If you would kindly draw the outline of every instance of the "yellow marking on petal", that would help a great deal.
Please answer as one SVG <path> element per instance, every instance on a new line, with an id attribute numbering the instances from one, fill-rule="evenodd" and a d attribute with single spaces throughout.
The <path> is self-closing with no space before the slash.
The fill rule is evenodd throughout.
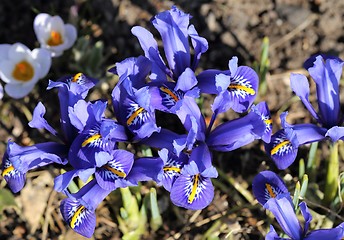
<path id="1" fill-rule="evenodd" d="M 251 88 L 240 85 L 230 84 L 228 87 L 228 89 L 231 89 L 242 90 L 246 92 L 251 95 L 254 95 L 255 94 L 255 90 Z"/>
<path id="2" fill-rule="evenodd" d="M 72 80 L 72 82 L 77 82 L 83 74 L 84 73 L 78 73 L 76 74 L 75 74 Z"/>
<path id="3" fill-rule="evenodd" d="M 166 171 L 170 171 L 179 172 L 177 173 L 181 172 L 181 169 L 177 167 L 164 167 L 163 170 Z"/>
<path id="4" fill-rule="evenodd" d="M 139 108 L 130 116 L 126 122 L 126 123 L 128 126 L 131 125 L 135 118 L 145 110 L 145 109 L 141 107 Z"/>
<path id="5" fill-rule="evenodd" d="M 266 119 L 264 120 L 265 124 L 269 125 L 272 124 L 272 119 Z"/>
<path id="6" fill-rule="evenodd" d="M 165 93 L 172 97 L 176 102 L 179 101 L 179 98 L 169 89 L 165 87 L 160 87 L 160 90 Z"/>
<path id="7" fill-rule="evenodd" d="M 71 228 L 74 229 L 75 227 L 76 222 L 78 218 L 82 212 L 85 208 L 82 204 L 73 215 L 73 216 L 70 223 Z"/>
<path id="8" fill-rule="evenodd" d="M 4 169 L 2 173 L 2 177 L 3 177 L 8 174 L 15 169 L 14 168 L 12 165 Z"/>
<path id="9" fill-rule="evenodd" d="M 101 136 L 100 134 L 96 134 L 88 138 L 82 143 L 82 147 L 84 147 L 88 144 L 102 137 Z"/>
<path id="10" fill-rule="evenodd" d="M 104 168 L 110 171 L 120 177 L 124 178 L 126 177 L 126 173 L 119 171 L 116 169 L 109 167 L 111 166 L 105 165 Z"/>
<path id="11" fill-rule="evenodd" d="M 194 178 L 192 189 L 190 194 L 188 198 L 188 203 L 191 204 L 193 202 L 196 195 L 198 185 L 199 181 L 199 174 L 196 174 Z"/>
<path id="12" fill-rule="evenodd" d="M 25 82 L 30 81 L 34 75 L 34 70 L 33 66 L 29 63 L 26 61 L 24 60 L 16 64 L 12 73 L 12 76 L 17 80 Z"/>
<path id="13" fill-rule="evenodd" d="M 63 39 L 61 34 L 59 32 L 55 31 L 51 31 L 50 36 L 50 38 L 48 39 L 46 43 L 50 46 L 54 46 L 61 45 L 63 43 Z"/>
<path id="14" fill-rule="evenodd" d="M 276 196 L 276 194 L 274 193 L 272 188 L 271 185 L 266 183 L 265 185 L 269 194 L 272 198 L 275 198 Z"/>
<path id="15" fill-rule="evenodd" d="M 281 148 L 286 145 L 290 143 L 290 141 L 288 140 L 284 140 L 284 141 L 275 146 L 271 151 L 271 155 L 272 155 L 276 154 L 279 150 Z"/>

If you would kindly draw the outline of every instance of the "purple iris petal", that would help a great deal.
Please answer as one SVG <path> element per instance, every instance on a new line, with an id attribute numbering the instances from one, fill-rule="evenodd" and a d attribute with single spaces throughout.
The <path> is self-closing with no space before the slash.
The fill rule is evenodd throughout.
<path id="1" fill-rule="evenodd" d="M 216 76 L 220 74 L 227 75 L 231 74 L 230 73 L 227 69 L 227 71 L 222 71 L 213 69 L 209 69 L 209 70 L 202 71 L 201 73 L 197 75 L 197 79 L 198 83 L 197 86 L 200 90 L 202 93 L 217 94 L 218 94 L 219 91 L 217 90 L 216 81 Z M 230 78 L 224 78 L 225 82 L 226 81 L 230 80 Z"/>
<path id="2" fill-rule="evenodd" d="M 128 175 L 132 167 L 134 160 L 134 155 L 130 152 L 123 150 L 114 150 L 110 155 L 110 159 L 104 164 L 98 167 L 95 176 L 98 183 L 102 188 L 109 190 L 113 190 L 117 188 L 116 184 L 118 179 L 125 179 Z"/>
<path id="3" fill-rule="evenodd" d="M 271 198 L 265 203 L 264 207 L 273 213 L 277 221 L 281 227 L 288 236 L 293 239 L 302 239 L 302 232 L 303 234 L 302 228 L 298 220 L 294 211 L 294 207 L 291 202 L 289 198 L 283 197 L 279 198 L 279 197 L 275 198 Z"/>
<path id="4" fill-rule="evenodd" d="M 264 122 L 265 124 L 265 129 L 262 139 L 264 142 L 269 143 L 271 139 L 272 127 L 272 122 L 269 109 L 266 102 L 261 102 L 254 106 L 253 104 L 252 108 L 252 112 L 253 111 L 259 115 Z"/>
<path id="5" fill-rule="evenodd" d="M 318 115 L 313 107 L 309 101 L 309 92 L 310 94 L 309 84 L 307 79 L 304 75 L 300 74 L 294 74 L 292 73 L 290 77 L 290 82 L 292 90 L 294 91 L 297 96 L 299 96 L 299 97 L 305 106 L 315 119 L 319 122 L 320 122 L 320 119 Z"/>
<path id="6" fill-rule="evenodd" d="M 202 53 L 206 52 L 208 49 L 208 43 L 206 39 L 202 37 L 199 36 L 194 26 L 195 25 L 190 25 L 188 29 L 188 33 L 191 39 L 192 44 L 194 49 L 194 58 L 193 63 L 191 67 L 191 69 L 195 70 L 197 67 Z"/>
<path id="7" fill-rule="evenodd" d="M 212 157 L 208 147 L 206 144 L 201 142 L 194 148 L 193 148 L 191 153 L 190 156 L 189 162 L 195 162 L 197 166 L 198 170 L 198 172 L 202 172 L 206 170 L 207 169 L 212 167 Z"/>
<path id="8" fill-rule="evenodd" d="M 131 170 L 125 180 L 126 182 L 126 186 L 131 186 L 136 185 L 141 181 L 148 181 L 152 180 L 158 182 L 159 184 L 158 175 L 163 167 L 163 161 L 159 158 L 151 157 L 153 158 L 141 158 L 135 159 L 134 163 Z"/>
<path id="9" fill-rule="evenodd" d="M 214 196 L 214 188 L 211 182 L 211 179 L 207 177 L 203 177 L 201 173 L 198 173 L 194 175 L 186 175 L 182 174 L 176 179 L 171 189 L 171 195 L 170 193 L 171 200 L 176 206 L 185 207 L 183 208 L 194 210 L 199 210 L 204 208 L 208 206 L 211 202 Z"/>
<path id="10" fill-rule="evenodd" d="M 260 139 L 263 135 L 265 131 L 266 127 L 265 123 L 259 115 L 252 110 L 250 113 L 243 117 L 224 123 L 216 128 L 210 133 L 208 138 L 206 142 L 211 149 L 219 151 L 230 151 L 246 145 L 250 143 L 256 139 Z"/>
<path id="11" fill-rule="evenodd" d="M 313 231 L 308 234 L 304 239 L 305 240 L 321 240 L 325 239 L 338 240 L 342 240 L 344 236 L 344 223 L 342 223 L 336 227 L 332 229 L 322 229 Z"/>
<path id="12" fill-rule="evenodd" d="M 9 141 L 7 147 L 6 151 L 3 157 L 2 170 L 2 175 L 6 181 L 13 192 L 19 192 L 23 187 L 25 183 L 26 175 L 27 171 L 33 169 L 54 163 L 61 164 L 66 164 L 67 162 L 66 157 L 67 149 L 64 145 L 53 142 L 42 143 L 31 146 L 22 147 L 13 142 Z"/>
<path id="13" fill-rule="evenodd" d="M 325 136 L 328 137 L 330 137 L 333 142 L 335 142 L 339 140 L 343 140 L 344 138 L 344 127 L 341 127 L 335 126 L 331 128 L 327 131 Z"/>
<path id="14" fill-rule="evenodd" d="M 166 67 L 160 54 L 158 49 L 158 45 L 152 34 L 147 30 L 145 28 L 138 26 L 136 26 L 132 28 L 131 32 L 137 37 L 144 52 L 146 57 L 151 60 L 152 64 L 152 73 L 149 78 L 153 81 L 157 80 L 160 81 L 167 81 L 166 75 L 172 77 L 172 73 L 171 70 Z"/>
<path id="15" fill-rule="evenodd" d="M 289 239 L 279 237 L 277 233 L 273 227 L 274 226 L 270 225 L 270 230 L 266 236 L 265 235 L 265 240 L 287 240 Z"/>
<path id="16" fill-rule="evenodd" d="M 140 143 L 159 149 L 166 148 L 170 151 L 173 151 L 174 148 L 173 143 L 174 140 L 177 139 L 181 138 L 181 135 L 179 135 L 176 133 L 167 129 L 162 128 L 160 132 L 156 132 L 152 134 L 149 138 L 141 140 Z"/>
<path id="17" fill-rule="evenodd" d="M 173 184 L 176 178 L 180 176 L 180 173 L 183 167 L 188 161 L 189 160 L 186 154 L 182 153 L 178 156 L 171 152 L 170 153 L 167 149 L 163 149 L 159 151 L 159 155 L 160 157 L 164 163 L 163 169 L 162 170 L 160 174 L 159 172 L 158 178 L 159 180 L 167 191 L 170 191 Z"/>
<path id="18" fill-rule="evenodd" d="M 95 229 L 96 221 L 95 209 L 111 191 L 105 190 L 98 185 L 94 179 L 81 188 L 77 193 L 73 194 L 68 194 L 69 196 L 61 202 L 60 208 L 63 218 L 74 231 L 86 237 L 91 237 L 93 234 Z"/>
<path id="19" fill-rule="evenodd" d="M 160 13 L 153 18 L 152 22 L 154 26 L 159 32 L 161 36 L 163 43 L 166 58 L 169 66 L 173 73 L 173 78 L 175 79 L 182 74 L 186 68 L 190 66 L 190 52 L 188 38 L 188 28 L 190 16 L 176 8 L 174 5 L 171 10 Z"/>
<path id="20" fill-rule="evenodd" d="M 319 109 L 323 123 L 324 127 L 331 127 L 339 124 L 340 111 L 339 90 L 339 83 L 342 70 L 344 62 L 338 59 L 327 59 L 325 63 L 321 56 L 317 56 L 314 66 L 308 69 L 309 72 L 316 84 L 318 103 Z"/>
<path id="21" fill-rule="evenodd" d="M 306 234 L 309 228 L 310 223 L 312 219 L 312 216 L 305 202 L 301 202 L 299 205 L 300 210 L 303 216 L 305 221 L 303 231 L 303 235 L 307 235 Z"/>
<path id="22" fill-rule="evenodd" d="M 194 71 L 189 68 L 186 68 L 181 74 L 178 78 L 175 90 L 180 90 L 184 92 L 186 92 L 192 89 L 197 84 L 197 80 Z"/>
<path id="23" fill-rule="evenodd" d="M 282 179 L 276 174 L 274 172 L 268 171 L 262 171 L 258 175 L 257 174 L 253 180 L 252 187 L 254 195 L 260 204 L 264 206 L 267 201 L 271 198 L 275 198 L 278 196 L 283 194 L 290 197 L 290 195 L 286 186 Z"/>
<path id="24" fill-rule="evenodd" d="M 62 192 L 67 189 L 67 188 L 73 179 L 74 178 L 78 176 L 83 182 L 87 182 L 87 181 L 91 175 L 95 172 L 95 169 L 94 168 L 91 168 L 87 169 L 75 169 L 64 173 L 58 176 L 54 179 L 54 190 L 60 192 Z"/>
<path id="25" fill-rule="evenodd" d="M 50 126 L 44 117 L 46 110 L 44 106 L 40 101 L 35 108 L 33 112 L 33 116 L 31 121 L 28 124 L 30 127 L 40 129 L 45 129 L 51 133 L 56 136 L 57 135 L 57 131 Z"/>

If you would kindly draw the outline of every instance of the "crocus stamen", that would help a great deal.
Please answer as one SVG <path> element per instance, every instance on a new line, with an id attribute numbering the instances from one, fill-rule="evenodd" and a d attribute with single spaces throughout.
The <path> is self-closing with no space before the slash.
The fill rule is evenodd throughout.
<path id="1" fill-rule="evenodd" d="M 164 172 L 171 171 L 173 171 L 179 173 L 181 172 L 181 169 L 177 167 L 173 167 L 167 166 L 169 167 L 165 167 L 163 168 Z"/>
<path id="2" fill-rule="evenodd" d="M 277 197 L 276 196 L 276 195 L 273 190 L 271 185 L 267 183 L 265 185 L 269 195 L 273 198 Z"/>
<path id="3" fill-rule="evenodd" d="M 191 204 L 194 200 L 197 192 L 197 188 L 199 183 L 199 174 L 196 174 L 194 177 L 193 182 L 192 189 L 190 194 L 188 198 L 188 203 Z"/>
<path id="4" fill-rule="evenodd" d="M 138 117 L 144 110 L 145 112 L 145 109 L 141 107 L 140 107 L 132 113 L 126 122 L 126 123 L 128 126 L 132 124 L 136 117 Z"/>
<path id="5" fill-rule="evenodd" d="M 94 141 L 95 141 L 101 138 L 102 136 L 98 133 L 96 134 L 95 134 L 88 138 L 82 143 L 82 147 L 84 147 L 88 144 L 93 142 Z"/>
<path id="6" fill-rule="evenodd" d="M 245 86 L 239 85 L 231 84 L 228 86 L 228 90 L 231 91 L 233 89 L 237 90 L 241 90 L 251 95 L 254 95 L 255 94 L 255 90 L 251 88 Z"/>
<path id="7" fill-rule="evenodd" d="M 50 46 L 55 46 L 59 45 L 63 43 L 63 41 L 62 37 L 60 33 L 56 31 L 51 31 L 50 36 L 51 37 L 47 40 L 47 44 Z"/>
<path id="8" fill-rule="evenodd" d="M 16 79 L 20 81 L 24 81 L 25 82 L 31 80 L 34 75 L 34 70 L 31 64 L 24 60 L 16 64 L 14 69 L 12 73 L 12 76 Z"/>
<path id="9" fill-rule="evenodd" d="M 273 155 L 277 153 L 280 149 L 286 145 L 290 144 L 290 141 L 288 140 L 284 140 L 284 141 L 276 145 L 271 151 L 271 155 Z"/>
<path id="10" fill-rule="evenodd" d="M 123 172 L 113 168 L 107 165 L 105 165 L 104 168 L 110 171 L 116 175 L 120 177 L 124 178 L 126 177 L 126 173 Z"/>
<path id="11" fill-rule="evenodd" d="M 10 166 L 4 169 L 2 173 L 2 177 L 6 176 L 8 174 L 15 169 L 14 168 L 11 164 Z"/>
<path id="12" fill-rule="evenodd" d="M 82 204 L 73 215 L 70 223 L 71 228 L 74 229 L 75 227 L 75 225 L 78 219 L 84 210 L 86 210 L 84 206 Z"/>
<path id="13" fill-rule="evenodd" d="M 169 89 L 165 87 L 160 87 L 160 90 L 168 95 L 173 98 L 176 102 L 180 100 L 179 99 L 176 95 L 177 94 L 175 94 Z"/>

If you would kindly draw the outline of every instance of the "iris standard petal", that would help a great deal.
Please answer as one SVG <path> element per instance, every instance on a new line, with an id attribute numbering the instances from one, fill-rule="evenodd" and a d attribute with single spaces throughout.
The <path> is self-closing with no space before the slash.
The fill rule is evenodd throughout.
<path id="1" fill-rule="evenodd" d="M 301 202 L 299 205 L 300 210 L 304 218 L 305 222 L 304 221 L 303 235 L 307 235 L 306 234 L 308 231 L 310 223 L 312 219 L 312 216 L 305 202 Z"/>
<path id="2" fill-rule="evenodd" d="M 296 74 L 292 73 L 290 76 L 290 84 L 292 89 L 295 93 L 301 100 L 307 109 L 315 119 L 319 122 L 321 122 L 321 121 L 318 115 L 313 107 L 309 101 L 309 96 L 310 92 L 308 80 L 304 75 L 300 74 Z"/>
<path id="3" fill-rule="evenodd" d="M 173 6 L 171 10 L 160 13 L 153 18 L 152 22 L 154 26 L 159 32 L 161 36 L 163 44 L 165 55 L 169 66 L 173 73 L 173 79 L 177 79 L 186 68 L 190 66 L 190 48 L 188 40 L 188 28 L 190 16 L 177 8 L 178 7 Z"/>
<path id="4" fill-rule="evenodd" d="M 201 54 L 205 53 L 208 49 L 208 43 L 206 39 L 202 37 L 199 36 L 194 26 L 195 25 L 190 25 L 188 29 L 188 33 L 191 39 L 192 44 L 194 49 L 194 57 L 191 69 L 194 70 L 197 68 L 201 55 Z"/>
<path id="5" fill-rule="evenodd" d="M 214 196 L 214 188 L 211 182 L 211 178 L 203 177 L 200 173 L 193 175 L 180 175 L 175 181 L 171 189 L 171 193 L 170 194 L 171 200 L 176 206 L 183 207 L 187 209 L 196 210 L 200 210 L 208 206 L 211 202 Z"/>
<path id="6" fill-rule="evenodd" d="M 302 228 L 298 220 L 294 211 L 294 208 L 291 201 L 288 198 L 284 197 L 280 197 L 282 198 L 276 197 L 278 198 L 271 198 L 265 203 L 264 208 L 265 208 L 272 212 L 280 226 L 289 237 L 293 239 L 302 239 Z"/>
<path id="7" fill-rule="evenodd" d="M 316 83 L 317 96 L 318 100 L 319 109 L 323 123 L 324 127 L 330 127 L 338 125 L 340 111 L 339 90 L 340 73 L 341 73 L 344 62 L 333 59 L 327 59 L 325 63 L 320 55 L 319 55 L 314 63 L 314 66 L 308 69 L 310 74 Z"/>
<path id="8" fill-rule="evenodd" d="M 271 171 L 263 171 L 258 174 L 257 174 L 253 180 L 252 187 L 254 195 L 260 204 L 264 206 L 265 203 L 271 198 L 275 198 L 279 195 L 284 194 L 291 196 L 290 195 L 286 186 L 282 179 L 275 173 Z"/>

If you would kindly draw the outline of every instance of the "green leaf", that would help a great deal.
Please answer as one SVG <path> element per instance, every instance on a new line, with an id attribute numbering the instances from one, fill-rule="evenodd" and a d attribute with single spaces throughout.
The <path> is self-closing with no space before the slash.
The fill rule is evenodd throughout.
<path id="1" fill-rule="evenodd" d="M 155 231 L 159 229 L 161 227 L 162 223 L 162 218 L 160 214 L 157 199 L 157 195 L 156 190 L 155 188 L 151 188 L 150 191 L 150 206 L 152 215 L 150 223 L 150 225 L 153 231 Z"/>
<path id="2" fill-rule="evenodd" d="M 18 207 L 15 201 L 15 198 L 11 191 L 8 191 L 10 190 L 3 188 L 5 189 L 0 189 L 0 220 L 2 220 L 3 215 L 3 211 L 7 208 L 14 208 L 18 210 Z"/>

